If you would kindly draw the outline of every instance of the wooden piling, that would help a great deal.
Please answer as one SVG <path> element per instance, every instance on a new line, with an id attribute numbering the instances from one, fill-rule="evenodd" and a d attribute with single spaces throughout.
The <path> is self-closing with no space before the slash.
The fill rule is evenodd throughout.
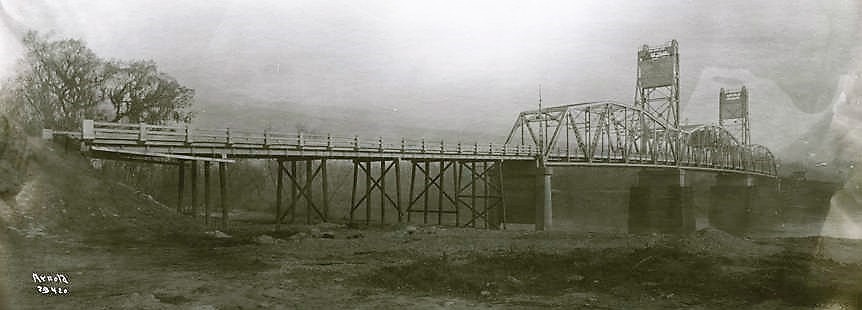
<path id="1" fill-rule="evenodd" d="M 193 160 L 191 163 L 191 188 L 192 204 L 191 209 L 192 217 L 195 218 L 198 216 L 198 183 L 197 179 L 198 173 L 198 169 L 197 160 Z"/>
<path id="2" fill-rule="evenodd" d="M 354 221 L 354 213 L 356 206 L 357 208 L 356 201 L 356 195 L 358 183 L 358 169 L 359 169 L 357 160 L 353 160 L 353 180 L 351 200 L 351 204 L 349 212 L 349 222 L 352 224 Z"/>
<path id="3" fill-rule="evenodd" d="M 402 211 L 401 200 L 402 202 L 401 193 L 401 189 L 400 166 L 400 159 L 395 159 L 395 164 L 396 200 L 396 207 L 398 214 L 398 223 L 402 223 Z"/>
<path id="4" fill-rule="evenodd" d="M 177 207 L 177 213 L 182 214 L 183 210 L 182 211 L 184 196 L 185 167 L 185 163 L 181 160 L 178 165 L 178 186 L 177 188 L 178 196 L 176 209 Z"/>
<path id="5" fill-rule="evenodd" d="M 372 190 L 371 183 L 372 163 L 369 159 L 366 163 L 366 185 L 365 189 L 366 193 L 366 215 L 365 222 L 366 220 L 366 225 L 370 225 L 371 213 L 371 196 Z"/>
<path id="6" fill-rule="evenodd" d="M 385 198 L 386 193 L 385 188 L 386 164 L 385 160 L 380 160 L 380 175 L 378 181 L 378 186 L 380 194 L 380 224 L 384 224 L 385 222 L 386 196 Z"/>
<path id="7" fill-rule="evenodd" d="M 210 183 L 211 185 L 210 176 L 210 170 L 211 162 L 205 160 L 204 165 L 204 210 L 205 224 L 208 224 L 210 215 L 209 213 L 211 201 Z"/>
<path id="8" fill-rule="evenodd" d="M 220 196 L 220 200 L 222 216 L 222 220 L 221 227 L 222 225 L 222 230 L 227 231 L 228 229 L 228 218 L 227 199 L 228 201 L 227 192 L 226 165 L 225 162 L 219 162 L 219 174 Z"/>
<path id="9" fill-rule="evenodd" d="M 305 161 L 306 170 L 305 181 L 306 184 L 303 190 L 306 194 L 305 210 L 306 212 L 306 224 L 311 224 L 312 202 L 312 185 L 313 179 L 312 170 L 313 160 L 310 159 Z"/>
<path id="10" fill-rule="evenodd" d="M 322 185 L 323 211 L 323 221 L 328 221 L 329 209 L 329 195 L 328 188 L 327 165 L 327 161 L 324 157 L 320 163 L 322 171 Z"/>
<path id="11" fill-rule="evenodd" d="M 279 232 L 280 228 L 282 211 L 283 179 L 284 167 L 282 159 L 277 159 L 277 178 L 276 201 L 275 224 L 275 230 Z"/>

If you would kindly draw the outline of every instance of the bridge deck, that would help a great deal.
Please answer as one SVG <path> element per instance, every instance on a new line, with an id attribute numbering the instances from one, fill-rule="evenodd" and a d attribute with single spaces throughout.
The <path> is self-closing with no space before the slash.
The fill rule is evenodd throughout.
<path id="1" fill-rule="evenodd" d="M 341 137 L 326 135 L 294 134 L 240 131 L 228 129 L 197 129 L 182 127 L 94 122 L 87 120 L 81 134 L 63 133 L 80 137 L 84 142 L 84 150 L 94 157 L 109 158 L 116 155 L 150 157 L 170 155 L 217 158 L 312 158 L 349 159 L 396 159 L 422 161 L 447 160 L 470 161 L 500 161 L 504 160 L 535 161 L 539 156 L 538 148 L 532 145 L 484 144 L 448 144 L 444 142 L 430 143 L 424 140 L 414 140 L 402 139 L 395 143 L 377 139 L 367 140 L 356 137 Z M 642 167 L 659 167 L 772 176 L 768 171 L 761 171 L 737 165 L 732 161 L 718 162 L 705 161 L 692 157 L 679 161 L 635 154 L 623 156 L 608 156 L 596 155 L 588 158 L 581 153 L 569 154 L 561 150 L 549 150 L 545 155 L 546 165 L 551 166 Z"/>

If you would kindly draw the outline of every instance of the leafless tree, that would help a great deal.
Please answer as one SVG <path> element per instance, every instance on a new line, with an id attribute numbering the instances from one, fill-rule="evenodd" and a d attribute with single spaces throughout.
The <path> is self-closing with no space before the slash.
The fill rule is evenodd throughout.
<path id="1" fill-rule="evenodd" d="M 195 92 L 191 89 L 183 86 L 166 74 L 158 71 L 156 64 L 151 61 L 135 61 L 127 64 L 119 61 L 105 63 L 106 79 L 101 91 L 111 105 L 113 113 L 112 122 L 125 121 L 133 123 L 143 122 L 151 124 L 160 124 L 171 121 L 178 122 L 187 122 L 192 116 L 187 110 L 190 106 Z"/>
<path id="2" fill-rule="evenodd" d="M 82 118 L 97 118 L 99 112 L 97 108 L 100 97 L 99 87 L 104 79 L 102 61 L 82 41 L 71 39 L 51 41 L 35 32 L 31 31 L 24 36 L 23 43 L 26 50 L 23 62 L 25 71 L 17 77 L 17 92 L 26 104 L 29 118 L 44 127 L 66 130 L 71 130 L 77 127 Z"/>

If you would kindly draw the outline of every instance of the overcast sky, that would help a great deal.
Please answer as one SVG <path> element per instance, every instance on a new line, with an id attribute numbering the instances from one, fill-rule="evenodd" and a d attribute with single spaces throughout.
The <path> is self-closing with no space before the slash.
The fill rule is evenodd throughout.
<path id="1" fill-rule="evenodd" d="M 505 134 L 518 112 L 536 106 L 536 87 L 541 83 L 546 105 L 601 99 L 633 100 L 637 49 L 643 44 L 657 44 L 677 38 L 681 52 L 681 92 L 684 117 L 691 122 L 715 122 L 718 88 L 748 85 L 751 92 L 754 142 L 782 148 L 793 140 L 769 141 L 773 135 L 799 136 L 831 107 L 840 77 L 857 70 L 860 10 L 858 1 L 567 1 L 551 2 L 515 1 L 194 1 L 0 0 L 3 22 L 0 33 L 0 76 L 10 77 L 21 51 L 16 39 L 26 28 L 53 33 L 58 38 L 82 38 L 99 55 L 107 58 L 155 60 L 163 70 L 197 91 L 197 107 L 204 118 L 221 119 L 205 112 L 208 105 L 242 104 L 250 109 L 325 106 L 335 110 L 377 110 L 379 119 L 421 127 L 444 127 Z"/>

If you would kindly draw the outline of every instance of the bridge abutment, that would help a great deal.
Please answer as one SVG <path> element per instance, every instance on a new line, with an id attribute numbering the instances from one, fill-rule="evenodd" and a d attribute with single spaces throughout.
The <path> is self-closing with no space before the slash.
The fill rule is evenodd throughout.
<path id="1" fill-rule="evenodd" d="M 686 171 L 679 169 L 650 169 L 644 168 L 638 174 L 638 184 L 630 189 L 628 228 L 629 233 L 683 233 L 695 231 L 695 217 L 693 205 L 693 190 L 688 183 Z"/>

